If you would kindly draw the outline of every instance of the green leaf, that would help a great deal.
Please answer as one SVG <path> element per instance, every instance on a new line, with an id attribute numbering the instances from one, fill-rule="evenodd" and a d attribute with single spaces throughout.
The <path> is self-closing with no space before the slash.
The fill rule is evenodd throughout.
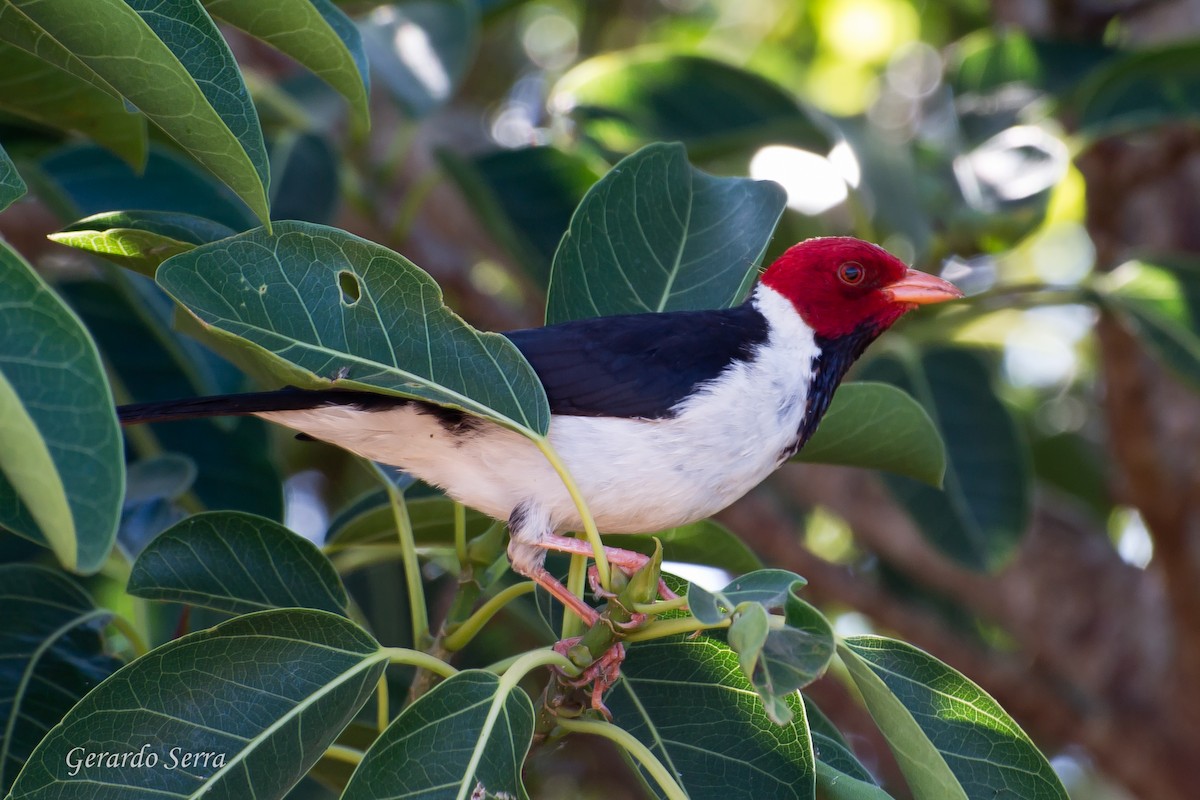
<path id="1" fill-rule="evenodd" d="M 934 420 L 947 447 L 944 492 L 906 478 L 884 474 L 885 481 L 933 545 L 961 563 L 975 569 L 996 569 L 1009 558 L 1028 526 L 1031 512 L 1031 470 L 1026 445 L 1013 417 L 992 389 L 990 371 L 977 355 L 967 350 L 946 347 L 923 351 L 920 355 L 902 358 L 891 354 L 869 361 L 862 376 L 895 384 L 915 397 Z"/>
<path id="2" fill-rule="evenodd" d="M 119 156 L 130 164 L 141 165 L 146 159 L 147 137 L 145 119 L 130 110 L 121 99 L 78 76 L 6 42 L 0 42 L 0 109 L 57 130 L 77 132 L 90 137 Z"/>
<path id="3" fill-rule="evenodd" d="M 137 275 L 115 274 L 107 284 L 94 281 L 63 284 L 63 294 L 86 323 L 124 395 L 135 403 L 238 391 L 244 378 L 231 366 L 170 327 L 175 305 L 158 287 Z M 280 520 L 283 512 L 281 479 L 270 457 L 265 422 L 253 418 L 185 420 L 137 428 L 139 436 L 148 431 L 155 443 L 155 449 L 182 454 L 196 464 L 197 475 L 193 491 L 203 505 L 211 508 L 236 509 Z"/>
<path id="4" fill-rule="evenodd" d="M 164 212 L 181 212 L 204 218 L 238 231 L 251 227 L 256 223 L 248 207 L 228 189 L 192 163 L 164 148 L 152 147 L 144 171 L 138 172 L 100 148 L 85 145 L 65 147 L 39 161 L 41 168 L 65 195 L 72 207 L 65 217 L 74 218 L 121 209 L 147 209 Z"/>
<path id="5" fill-rule="evenodd" d="M 330 549 L 342 549 L 353 546 L 397 543 L 396 522 L 386 491 L 375 491 L 364 495 L 341 511 L 331 520 L 324 540 Z M 453 501 L 449 497 L 439 496 L 404 498 L 413 531 L 414 540 L 417 545 L 454 545 Z M 484 532 L 494 522 L 491 518 L 473 509 L 466 508 L 466 532 L 469 539 Z"/>
<path id="6" fill-rule="evenodd" d="M 418 119 L 426 116 L 450 100 L 474 59 L 479 39 L 479 11 L 474 0 L 404 0 L 375 8 L 360 24 L 364 44 L 375 75 L 409 115 Z"/>
<path id="7" fill-rule="evenodd" d="M 196 216 L 175 212 L 151 211 L 119 211 L 94 215 L 74 223 L 47 237 L 59 243 L 99 255 L 121 266 L 151 277 L 159 265 L 169 257 L 192 249 L 197 245 L 231 236 L 236 232 L 222 224 Z"/>
<path id="8" fill-rule="evenodd" d="M 527 798 L 520 771 L 533 736 L 533 706 L 519 687 L 506 692 L 502 678 L 481 670 L 465 670 L 449 678 L 413 703 L 390 725 L 368 751 L 343 794 L 342 800 L 371 800 L 384 797 L 459 798 Z"/>
<path id="9" fill-rule="evenodd" d="M 311 608 L 345 615 L 348 601 L 343 585 L 332 565 L 315 545 L 276 522 L 240 512 L 218 511 L 194 515 L 166 530 L 146 546 L 133 566 L 126 591 L 136 597 L 185 603 L 237 614 L 276 608 Z"/>
<path id="10" fill-rule="evenodd" d="M 210 14 L 259 39 L 291 57 L 314 73 L 341 94 L 350 105 L 355 126 L 364 131 L 369 125 L 367 58 L 359 32 L 352 21 L 329 0 L 201 0 Z"/>
<path id="11" fill-rule="evenodd" d="M 789 144 L 823 153 L 832 145 L 825 131 L 779 86 L 750 71 L 699 56 L 681 55 L 653 47 L 599 55 L 574 67 L 554 86 L 548 104 L 556 113 L 569 114 L 580 133 L 610 152 L 627 153 L 655 141 L 683 140 L 692 155 L 718 154 L 744 147 L 775 143 Z"/>
<path id="12" fill-rule="evenodd" d="M 280 798 L 298 781 L 370 697 L 387 664 L 388 654 L 359 627 L 339 616 L 313 610 L 283 610 L 250 614 L 170 642 L 122 668 L 78 703 L 36 749 L 13 787 L 11 800 L 79 796 L 101 785 L 108 787 L 108 796 L 133 796 L 150 791 L 162 798 Z M 76 773 L 67 758 L 80 747 L 96 752 L 155 755 L 156 767 L 81 764 Z M 194 752 L 211 755 L 185 768 L 181 758 Z"/>
<path id="13" fill-rule="evenodd" d="M 789 571 L 780 569 L 760 569 L 735 579 L 717 593 L 711 593 L 695 584 L 688 584 L 688 607 L 696 618 L 707 624 L 714 624 L 729 617 L 741 603 L 757 603 L 769 609 L 783 608 L 788 600 L 790 589 L 802 587 L 808 582 L 802 577 Z"/>
<path id="14" fill-rule="evenodd" d="M 87 575 L 103 565 L 114 542 L 124 490 L 123 454 L 112 398 L 94 343 L 78 319 L 21 257 L 0 241 L 0 305 L 4 310 L 4 334 L 0 339 L 0 525 L 51 548 L 64 567 Z"/>
<path id="15" fill-rule="evenodd" d="M 1163 363 L 1194 387 L 1200 387 L 1200 262 L 1192 258 L 1180 256 L 1159 256 L 1152 259 L 1130 261 L 1098 279 L 1095 285 L 1105 306 L 1116 312 L 1121 321 L 1143 340 Z"/>
<path id="16" fill-rule="evenodd" d="M 1115 58 L 1092 72 L 1068 101 L 1068 106 L 1075 116 L 1078 132 L 1092 140 L 1175 122 L 1194 122 L 1200 119 L 1200 45 L 1190 42 L 1137 51 Z"/>
<path id="17" fill-rule="evenodd" d="M 762 569 L 762 562 L 746 544 L 726 527 L 710 518 L 693 523 L 648 534 L 622 534 L 604 538 L 607 544 L 649 555 L 653 554 L 655 538 L 661 542 L 664 560 L 716 567 L 734 574 L 744 573 Z"/>
<path id="18" fill-rule="evenodd" d="M 880 637 L 862 636 L 846 638 L 837 649 L 876 723 L 883 732 L 917 800 L 1017 798 L 1021 800 L 1066 799 L 1067 794 L 1047 760 L 1001 707 L 977 686 L 951 668 L 909 644 Z"/>
<path id="19" fill-rule="evenodd" d="M 815 771 L 811 741 L 798 695 L 788 698 L 796 714 L 792 723 L 780 726 L 769 722 L 758 697 L 738 666 L 738 656 L 720 637 L 701 635 L 695 638 L 669 637 L 630 645 L 620 680 L 604 698 L 616 724 L 630 732 L 653 752 L 693 800 L 790 800 L 813 800 L 815 788 Z"/>
<path id="20" fill-rule="evenodd" d="M 880 788 L 868 769 L 860 763 L 841 734 L 810 697 L 804 695 L 803 699 L 813 741 L 814 753 L 817 760 L 817 783 L 832 800 L 890 800 L 890 796 Z"/>
<path id="21" fill-rule="evenodd" d="M 0 672 L 0 753 L 0 793 L 5 793 L 37 743 L 85 693 L 121 666 L 118 661 L 105 653 L 101 630 L 111 613 L 96 608 L 88 594 L 62 574 L 39 566 L 10 564 L 0 565 L 0 601 L 6 620 L 0 635 L 0 660 L 5 666 Z"/>
<path id="22" fill-rule="evenodd" d="M 339 198 L 339 154 L 328 139 L 315 133 L 287 130 L 276 137 L 271 143 L 270 151 L 272 166 L 271 204 L 273 219 L 289 219 L 324 224 L 332 219 L 336 211 Z"/>
<path id="23" fill-rule="evenodd" d="M 118 91 L 198 161 L 245 200 L 260 220 L 267 221 L 267 161 L 257 116 L 228 47 L 197 0 L 60 0 L 51 3 L 38 0 L 11 0 L 17 7 Z"/>
<path id="24" fill-rule="evenodd" d="M 547 322 L 551 324 L 574 319 L 618 314 L 727 307 L 740 301 L 748 290 L 786 201 L 784 190 L 773 182 L 709 176 L 689 166 L 685 149 L 680 144 L 656 144 L 645 147 L 619 163 L 588 192 L 576 212 L 555 256 L 547 302 Z"/>
<path id="25" fill-rule="evenodd" d="M 476 331 L 443 305 L 441 291 L 428 275 L 404 258 L 382 247 L 334 228 L 283 221 L 272 235 L 260 229 L 204 246 L 169 260 L 158 271 L 158 282 L 220 339 L 247 350 L 286 382 L 313 388 L 355 388 L 421 399 L 481 416 L 529 435 L 544 435 L 549 425 L 549 406 L 535 373 L 516 348 L 501 335 Z"/>
<path id="26" fill-rule="evenodd" d="M 440 168 L 455 184 L 491 237 L 496 240 L 540 287 L 548 284 L 554 255 L 576 209 L 589 189 L 603 174 L 593 162 L 579 155 L 547 146 L 496 151 L 470 160 L 445 149 L 436 152 Z"/>
<path id="27" fill-rule="evenodd" d="M 923 481 L 935 487 L 941 488 L 946 467 L 945 447 L 937 428 L 924 408 L 904 391 L 887 384 L 863 381 L 842 384 L 815 434 L 793 460 L 814 463 L 836 464 L 878 469 Z"/>
<path id="28" fill-rule="evenodd" d="M 18 173 L 14 164 L 1 145 L 0 148 L 0 213 L 25 194 L 26 190 L 26 185 Z"/>

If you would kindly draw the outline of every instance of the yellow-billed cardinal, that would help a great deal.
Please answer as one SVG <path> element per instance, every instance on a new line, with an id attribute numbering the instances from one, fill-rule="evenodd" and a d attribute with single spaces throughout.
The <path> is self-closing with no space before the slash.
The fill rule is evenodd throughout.
<path id="1" fill-rule="evenodd" d="M 817 426 L 845 372 L 870 343 L 910 309 L 963 296 L 951 283 L 910 268 L 878 246 L 845 236 L 811 239 L 791 247 L 765 271 L 748 300 L 724 310 L 663 312 L 595 318 L 506 333 L 540 377 L 552 414 L 548 437 L 578 485 L 600 531 L 607 533 L 650 532 L 706 518 L 741 497 L 801 448 Z M 590 623 L 597 613 L 561 586 L 543 567 L 546 549 L 591 554 L 587 543 L 560 534 L 581 528 L 582 521 L 562 482 L 538 448 L 519 434 L 465 413 L 413 400 L 356 391 L 283 389 L 278 391 L 126 406 L 118 410 L 124 424 L 201 416 L 252 414 L 413 474 L 462 503 L 510 524 L 509 556 L 516 571 L 534 579 Z M 610 560 L 628 570 L 641 565 L 644 556 L 608 547 Z"/>

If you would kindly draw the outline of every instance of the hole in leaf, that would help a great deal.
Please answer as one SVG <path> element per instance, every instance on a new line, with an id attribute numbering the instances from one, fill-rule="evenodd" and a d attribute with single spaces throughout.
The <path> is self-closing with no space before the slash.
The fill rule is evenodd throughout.
<path id="1" fill-rule="evenodd" d="M 341 300 L 344 305 L 351 306 L 358 302 L 361 296 L 361 287 L 358 277 L 352 273 L 347 271 L 340 271 L 338 274 L 338 282 L 341 293 Z"/>

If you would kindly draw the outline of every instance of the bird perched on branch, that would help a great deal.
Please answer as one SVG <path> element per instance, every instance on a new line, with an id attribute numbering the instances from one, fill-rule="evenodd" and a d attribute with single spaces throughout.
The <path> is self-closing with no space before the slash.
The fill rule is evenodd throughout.
<path id="1" fill-rule="evenodd" d="M 547 436 L 576 482 L 601 532 L 642 533 L 685 524 L 710 516 L 742 496 L 799 450 L 816 428 L 846 370 L 874 339 L 911 308 L 963 296 L 951 283 L 908 267 L 881 248 L 850 237 L 811 238 L 789 249 L 767 269 L 745 303 L 729 309 L 636 314 L 582 320 L 504 334 L 531 364 L 546 391 L 552 416 Z M 590 624 L 598 613 L 562 586 L 543 566 L 546 550 L 591 554 L 588 543 L 562 534 L 580 529 L 583 521 L 562 480 L 538 448 L 524 436 L 478 417 L 416 400 L 357 391 L 284 389 L 277 391 L 123 406 L 118 413 L 125 424 L 204 416 L 254 415 L 404 470 L 441 489 L 456 500 L 510 524 L 509 556 L 516 571 L 536 581 Z M 646 557 L 616 548 L 605 548 L 610 561 L 629 572 L 643 564 Z"/>

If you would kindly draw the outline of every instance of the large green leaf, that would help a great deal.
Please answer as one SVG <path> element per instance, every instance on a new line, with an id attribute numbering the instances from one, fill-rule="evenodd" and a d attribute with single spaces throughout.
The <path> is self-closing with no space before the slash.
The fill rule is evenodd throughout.
<path id="1" fill-rule="evenodd" d="M 14 164 L 4 149 L 0 146 L 0 212 L 4 211 L 10 205 L 26 193 L 26 185 L 18 173 Z"/>
<path id="2" fill-rule="evenodd" d="M 350 105 L 356 125 L 364 130 L 370 122 L 367 94 L 369 88 L 366 56 L 359 33 L 351 20 L 329 0 L 202 0 L 205 7 L 212 15 L 265 42 L 298 61 L 339 92 Z"/>
<path id="3" fill-rule="evenodd" d="M 929 414 L 908 394 L 888 384 L 863 381 L 843 384 L 838 390 L 817 431 L 793 460 L 815 463 L 836 464 L 878 469 L 917 479 L 936 487 L 941 486 L 946 466 L 945 446 Z"/>
<path id="4" fill-rule="evenodd" d="M 452 179 L 489 233 L 534 280 L 540 287 L 548 284 L 554 255 L 576 209 L 588 190 L 603 174 L 594 163 L 580 155 L 545 145 L 494 152 L 471 160 L 444 149 L 436 152 L 441 169 Z"/>
<path id="5" fill-rule="evenodd" d="M 145 161 L 147 144 L 145 119 L 125 106 L 123 101 L 82 78 L 7 42 L 0 42 L 0 109 L 57 130 L 78 132 L 90 137 L 131 164 L 140 165 Z"/>
<path id="6" fill-rule="evenodd" d="M 871 774 L 854 755 L 842 734 L 806 694 L 803 698 L 812 738 L 817 771 L 817 784 L 829 800 L 891 800 L 891 796 L 881 789 Z"/>
<path id="7" fill-rule="evenodd" d="M 279 798 L 300 779 L 369 698 L 387 664 L 388 654 L 359 627 L 339 616 L 313 610 L 281 610 L 244 616 L 168 643 L 122 668 L 78 703 L 36 749 L 13 787 L 12 800 L 86 796 L 133 797 L 148 794 L 161 798 Z M 125 766 L 106 760 L 90 764 L 74 758 L 102 752 L 128 755 Z M 139 752 L 145 760 L 153 754 L 155 764 L 129 764 Z M 184 766 L 185 754 L 210 754 Z"/>
<path id="8" fill-rule="evenodd" d="M 118 211 L 94 215 L 74 223 L 47 237 L 61 244 L 96 254 L 122 266 L 151 277 L 159 265 L 168 258 L 191 249 L 197 245 L 234 235 L 234 231 L 220 223 L 180 212 L 150 211 Z"/>
<path id="9" fill-rule="evenodd" d="M 1075 123 L 1081 134 L 1093 139 L 1174 122 L 1196 122 L 1200 117 L 1200 46 L 1194 40 L 1162 47 L 1133 52 L 1111 60 L 1101 68 L 1093 71 L 1069 100 L 1069 107 L 1076 117 Z"/>
<path id="10" fill-rule="evenodd" d="M 92 573 L 102 566 L 114 542 L 124 488 L 123 455 L 112 398 L 95 346 L 79 320 L 20 256 L 0 241 L 0 305 L 4 319 L 4 335 L 0 337 L 0 525 L 50 547 L 64 567 L 82 573 Z"/>
<path id="11" fill-rule="evenodd" d="M 193 515 L 163 532 L 147 545 L 133 565 L 127 588 L 129 595 L 190 604 L 238 614 L 274 608 L 312 608 L 345 615 L 348 601 L 344 587 L 332 565 L 315 545 L 272 520 L 239 512 L 217 511 Z"/>
<path id="12" fill-rule="evenodd" d="M 946 468 L 942 492 L 910 479 L 885 474 L 885 480 L 931 542 L 948 555 L 974 569 L 996 569 L 1010 556 L 1028 525 L 1031 512 L 1031 472 L 1027 447 L 1013 418 L 992 389 L 990 372 L 978 356 L 966 349 L 935 348 L 907 358 L 889 354 L 869 361 L 863 372 L 864 377 L 891 382 L 915 396 L 936 423 L 946 445 Z"/>
<path id="13" fill-rule="evenodd" d="M 616 724 L 633 734 L 654 753 L 693 800 L 758 800 L 762 798 L 812 800 L 815 790 L 815 770 L 811 740 L 798 694 L 788 698 L 796 715 L 790 725 L 776 725 L 767 718 L 761 701 L 739 667 L 737 654 L 717 636 L 701 635 L 694 638 L 674 637 L 630 644 L 620 680 L 604 698 Z"/>
<path id="14" fill-rule="evenodd" d="M 1169 256 L 1128 262 L 1095 281 L 1104 305 L 1116 312 L 1126 326 L 1135 332 L 1170 369 L 1194 386 L 1200 386 L 1200 262 L 1191 257 Z"/>
<path id="15" fill-rule="evenodd" d="M 537 435 L 545 434 L 549 421 L 548 404 L 535 373 L 517 350 L 500 334 L 477 332 L 444 306 L 440 289 L 428 275 L 397 253 L 334 228 L 283 221 L 272 235 L 260 229 L 207 245 L 169 260 L 158 271 L 158 282 L 220 339 L 249 350 L 285 382 L 311 387 L 339 387 L 372 390 L 426 400 L 494 420 L 507 427 Z"/>
<path id="16" fill-rule="evenodd" d="M 568 72 L 553 89 L 549 102 L 551 110 L 571 115 L 580 133 L 612 152 L 627 153 L 653 141 L 683 140 L 693 155 L 718 153 L 742 147 L 776 143 L 790 144 L 823 153 L 831 146 L 827 134 L 784 89 L 752 72 L 708 58 L 650 48 L 608 53 L 585 61 Z"/>
<path id="17" fill-rule="evenodd" d="M 152 146 L 144 170 L 139 172 L 102 149 L 88 145 L 61 148 L 38 162 L 70 205 L 62 216 L 72 219 L 119 209 L 141 209 L 162 212 L 182 212 L 207 219 L 238 231 L 254 226 L 255 220 L 249 208 L 228 188 L 187 160 L 164 147 Z"/>
<path id="18" fill-rule="evenodd" d="M 5 622 L 0 631 L 0 792 L 5 793 L 37 743 L 82 696 L 121 665 L 118 661 L 105 653 L 100 630 L 111 614 L 96 608 L 88 594 L 63 574 L 34 565 L 0 565 L 0 606 L 4 608 Z"/>
<path id="19" fill-rule="evenodd" d="M 787 200 L 783 189 L 773 182 L 709 176 L 689 166 L 685 149 L 680 144 L 656 144 L 645 147 L 620 162 L 588 192 L 576 212 L 555 256 L 547 302 L 547 323 L 616 314 L 727 307 L 741 300 L 747 291 Z"/>
<path id="20" fill-rule="evenodd" d="M 249 205 L 261 221 L 267 221 L 267 161 L 257 117 L 235 62 L 214 24 L 196 0 L 55 0 L 11 0 L 18 8 L 119 92 Z"/>
<path id="21" fill-rule="evenodd" d="M 472 62 L 478 47 L 479 29 L 479 12 L 474 0 L 402 0 L 375 8 L 360 24 L 364 44 L 375 75 L 411 117 L 423 118 L 450 100 Z"/>
<path id="22" fill-rule="evenodd" d="M 1001 798 L 1016 800 L 1066 800 L 1067 794 L 1047 760 L 1005 711 L 987 694 L 956 671 L 909 644 L 881 637 L 861 636 L 846 638 L 837 649 L 874 719 L 885 736 L 917 800 L 977 800 Z"/>
<path id="23" fill-rule="evenodd" d="M 368 751 L 343 794 L 341 800 L 376 800 L 380 798 L 418 797 L 427 800 L 472 800 L 476 798 L 528 798 L 521 780 L 522 764 L 532 739 L 534 718 L 532 705 L 522 689 L 507 687 L 501 678 L 489 672 L 468 669 L 451 677 L 413 703 L 390 725 Z"/>

